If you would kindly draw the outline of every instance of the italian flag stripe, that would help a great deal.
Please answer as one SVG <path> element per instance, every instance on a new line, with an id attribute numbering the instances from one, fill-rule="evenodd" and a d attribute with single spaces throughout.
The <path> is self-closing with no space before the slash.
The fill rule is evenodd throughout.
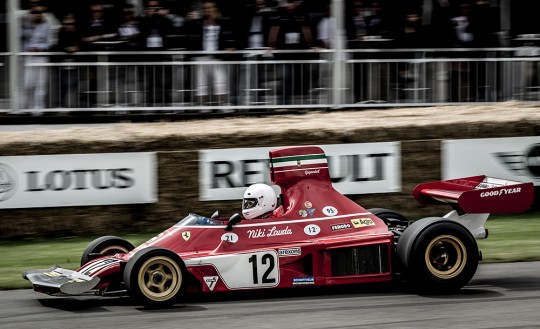
<path id="1" fill-rule="evenodd" d="M 284 162 L 288 162 L 295 161 L 293 162 L 309 160 L 322 159 L 326 162 L 326 157 L 324 153 L 320 154 L 301 155 L 297 156 L 290 156 L 275 158 L 271 159 L 273 164 Z"/>
<path id="2" fill-rule="evenodd" d="M 294 156 L 277 158 L 272 160 L 272 164 L 274 168 L 289 167 L 295 167 L 307 165 L 316 165 L 320 164 L 323 165 L 327 165 L 327 160 L 324 154 L 318 154 L 316 155 Z"/>

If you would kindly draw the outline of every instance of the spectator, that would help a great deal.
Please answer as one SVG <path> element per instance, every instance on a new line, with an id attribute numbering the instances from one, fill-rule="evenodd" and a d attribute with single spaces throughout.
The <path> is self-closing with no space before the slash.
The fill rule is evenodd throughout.
<path id="1" fill-rule="evenodd" d="M 468 47 L 472 45 L 474 39 L 473 35 L 470 30 L 469 5 L 467 4 L 462 4 L 460 9 L 461 9 L 460 15 L 452 18 L 452 21 L 454 25 L 455 35 L 454 42 L 454 46 L 459 47 Z"/>
<path id="2" fill-rule="evenodd" d="M 81 35 L 77 27 L 75 16 L 73 14 L 69 14 L 64 17 L 61 28 L 59 31 L 57 48 L 67 54 L 60 59 L 65 63 L 75 62 L 75 56 L 71 55 L 80 51 Z M 61 83 L 60 90 L 60 106 L 66 108 L 71 108 L 78 107 L 77 100 L 77 92 L 79 89 L 79 76 L 77 67 L 72 66 L 62 66 L 60 70 L 60 79 Z"/>
<path id="3" fill-rule="evenodd" d="M 173 26 L 171 21 L 167 16 L 169 13 L 167 9 L 160 6 L 160 1 L 156 0 L 150 0 L 148 3 L 140 22 L 140 33 L 144 48 L 151 50 L 167 49 L 166 38 L 167 36 L 173 34 Z"/>
<path id="4" fill-rule="evenodd" d="M 366 12 L 365 7 L 363 1 L 354 1 L 353 5 L 353 9 L 354 15 L 353 13 L 351 28 L 352 26 L 352 33 L 349 33 L 349 39 L 351 43 L 349 47 L 352 48 L 357 48 L 357 42 L 362 40 L 365 35 L 367 35 L 367 31 Z"/>
<path id="5" fill-rule="evenodd" d="M 232 32 L 226 21 L 222 19 L 219 9 L 214 1 L 207 0 L 202 3 L 202 18 L 190 20 L 188 30 L 188 34 L 190 38 L 189 49 L 195 51 L 200 51 L 211 52 L 225 50 L 232 50 L 236 48 L 235 41 L 231 32 Z M 223 105 L 228 102 L 227 97 L 229 93 L 228 86 L 228 76 L 227 67 L 223 64 L 216 63 L 212 65 L 204 64 L 200 65 L 196 65 L 196 95 L 199 104 L 205 105 L 209 100 L 209 80 L 211 79 L 213 83 L 213 93 L 216 97 L 216 102 Z M 213 54 L 195 57 L 195 61 L 217 61 L 224 56 L 217 56 Z"/>
<path id="6" fill-rule="evenodd" d="M 146 8 L 140 22 L 140 31 L 141 41 L 145 50 L 163 50 L 167 48 L 167 36 L 172 34 L 173 29 L 172 22 L 167 18 L 168 10 L 162 7 L 160 1 L 156 0 L 149 0 Z M 156 65 L 145 67 L 144 73 L 145 79 L 146 102 L 148 106 L 162 106 L 171 101 L 171 95 L 168 91 L 171 79 L 170 68 L 157 64 Z M 158 63 L 162 62 L 167 59 L 164 55 L 146 55 L 147 60 Z"/>
<path id="7" fill-rule="evenodd" d="M 139 23 L 135 18 L 135 6 L 131 4 L 127 4 L 123 6 L 122 15 L 122 22 L 118 29 L 118 40 L 126 42 L 121 47 L 122 49 L 129 50 L 135 50 L 139 48 L 139 40 L 140 36 Z"/>
<path id="8" fill-rule="evenodd" d="M 420 15 L 416 11 L 411 11 L 407 13 L 403 27 L 397 36 L 396 43 L 396 48 L 409 48 L 411 49 L 422 48 L 426 46 L 426 35 L 422 24 Z"/>
<path id="9" fill-rule="evenodd" d="M 102 3 L 97 2 L 90 5 L 90 17 L 83 26 L 83 36 L 84 46 L 89 50 L 103 50 L 103 46 L 99 42 L 106 41 L 110 41 L 116 39 L 117 33 L 114 24 L 108 21 L 104 13 L 104 8 Z"/>
<path id="10" fill-rule="evenodd" d="M 269 47 L 281 50 L 305 50 L 314 46 L 314 40 L 312 34 L 311 28 L 305 16 L 300 10 L 301 1 L 293 0 L 287 0 L 284 13 L 274 23 L 270 30 L 269 41 Z M 304 94 L 309 84 L 302 82 L 310 81 L 309 76 L 309 65 L 295 63 L 293 64 L 283 64 L 282 89 L 282 100 L 284 104 L 290 104 L 292 100 L 291 97 L 297 93 Z M 309 58 L 305 53 L 285 53 L 283 54 L 278 54 L 277 58 L 284 60 L 305 60 Z"/>
<path id="11" fill-rule="evenodd" d="M 58 31 L 60 27 L 60 23 L 54 14 L 50 13 L 48 7 L 44 6 L 42 0 L 28 0 L 29 10 L 23 10 L 19 12 L 20 17 L 21 21 L 29 20 L 31 15 L 30 13 L 35 7 L 40 7 L 44 10 L 43 15 L 45 20 L 49 23 L 50 27 L 51 40 L 52 44 L 57 44 L 57 39 Z"/>
<path id="12" fill-rule="evenodd" d="M 381 12 L 382 8 L 378 2 L 373 2 L 370 8 L 364 12 L 364 18 L 366 26 L 366 34 L 370 36 L 379 36 L 384 33 L 383 22 Z"/>
<path id="13" fill-rule="evenodd" d="M 20 102 L 23 108 L 36 110 L 45 108 L 45 101 L 48 78 L 48 68 L 40 65 L 48 62 L 48 56 L 37 55 L 25 57 L 25 61 L 23 87 L 23 100 Z M 39 6 L 32 9 L 28 18 L 23 21 L 22 32 L 23 52 L 41 52 L 48 51 L 52 45 L 52 39 L 50 31 L 51 28 L 50 23 L 45 20 L 43 13 L 46 8 Z M 33 111 L 32 114 L 40 116 L 40 112 Z M 26 66 L 29 64 L 37 65 L 39 66 Z"/>

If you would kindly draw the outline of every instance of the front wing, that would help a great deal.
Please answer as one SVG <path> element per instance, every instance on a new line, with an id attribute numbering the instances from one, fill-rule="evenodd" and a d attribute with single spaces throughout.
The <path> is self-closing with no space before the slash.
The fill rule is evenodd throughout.
<path id="1" fill-rule="evenodd" d="M 96 276 L 92 277 L 70 270 L 61 268 L 57 265 L 50 267 L 52 268 L 41 270 L 30 270 L 23 272 L 22 276 L 31 282 L 35 291 L 51 294 L 57 294 L 62 293 L 72 295 L 78 295 L 89 291 L 96 287 L 100 280 L 100 278 Z"/>

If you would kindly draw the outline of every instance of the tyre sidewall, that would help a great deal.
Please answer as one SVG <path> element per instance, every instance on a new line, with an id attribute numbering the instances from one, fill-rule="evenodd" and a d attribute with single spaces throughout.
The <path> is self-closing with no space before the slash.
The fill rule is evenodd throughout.
<path id="1" fill-rule="evenodd" d="M 124 284 L 130 296 L 140 303 L 148 307 L 162 307 L 169 306 L 175 303 L 180 295 L 184 292 L 186 287 L 187 271 L 185 264 L 177 254 L 165 248 L 153 247 L 149 247 L 139 251 L 129 259 L 124 270 L 123 276 Z M 156 301 L 146 296 L 139 285 L 139 273 L 145 263 L 152 258 L 157 256 L 165 257 L 178 265 L 180 271 L 177 275 L 181 276 L 179 289 L 175 295 L 171 296 L 166 300 Z"/>
<path id="2" fill-rule="evenodd" d="M 468 283 L 472 278 L 477 270 L 479 259 L 479 254 L 476 242 L 468 230 L 458 223 L 450 222 L 435 222 L 421 230 L 413 243 L 409 254 L 408 269 L 408 277 L 415 285 L 421 293 L 450 293 L 458 290 Z M 454 237 L 459 240 L 463 244 L 466 255 L 464 267 L 455 277 L 445 279 L 435 276 L 429 269 L 425 259 L 428 246 L 433 240 L 443 236 L 449 236 Z"/>

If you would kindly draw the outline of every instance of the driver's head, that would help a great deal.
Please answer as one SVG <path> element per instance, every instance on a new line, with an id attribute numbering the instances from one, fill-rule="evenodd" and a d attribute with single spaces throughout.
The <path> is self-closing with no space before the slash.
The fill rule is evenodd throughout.
<path id="1" fill-rule="evenodd" d="M 247 188 L 244 194 L 242 208 L 242 214 L 245 219 L 253 219 L 268 213 L 276 209 L 277 205 L 277 197 L 276 193 L 273 188 L 268 185 L 264 184 L 253 184 Z"/>

